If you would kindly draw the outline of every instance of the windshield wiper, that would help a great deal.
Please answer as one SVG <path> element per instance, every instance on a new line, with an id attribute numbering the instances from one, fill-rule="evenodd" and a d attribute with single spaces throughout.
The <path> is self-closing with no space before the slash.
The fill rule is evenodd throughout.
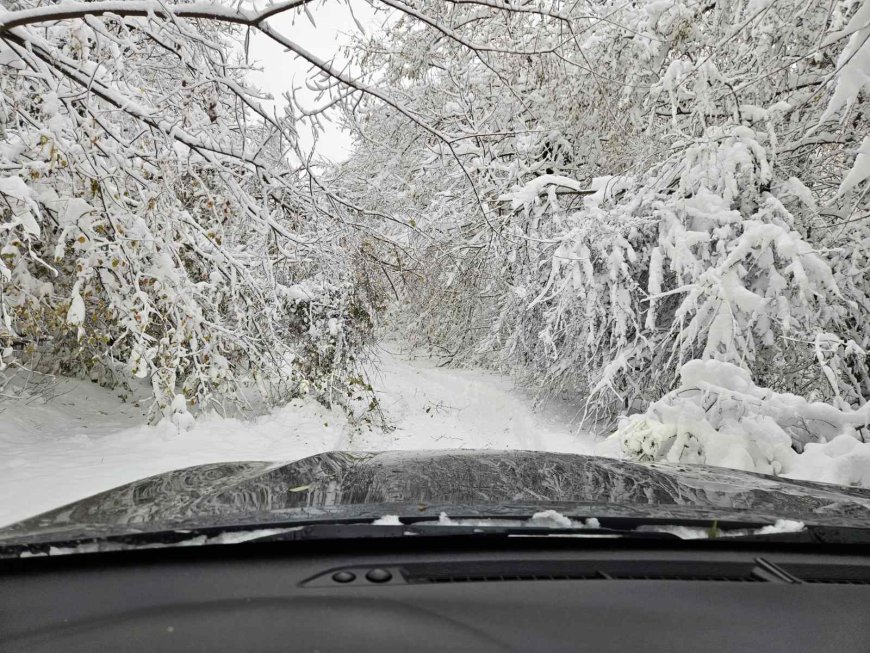
<path id="1" fill-rule="evenodd" d="M 551 527 L 487 525 L 483 526 L 459 525 L 441 525 L 426 522 L 403 525 L 374 525 L 370 523 L 358 524 L 318 524 L 305 526 L 283 533 L 265 536 L 251 540 L 256 542 L 277 541 L 327 540 L 354 539 L 389 539 L 413 537 L 432 538 L 454 537 L 473 538 L 535 537 L 617 538 L 648 539 L 659 540 L 663 539 L 672 540 L 681 538 L 669 532 L 639 531 L 630 529 L 594 528 L 565 528 Z"/>
<path id="2" fill-rule="evenodd" d="M 437 521 L 422 522 L 398 525 L 374 525 L 371 519 L 353 519 L 324 522 L 283 522 L 264 525 L 226 526 L 186 529 L 165 529 L 127 534 L 48 538 L 30 542 L 18 540 L 0 544 L 0 558 L 24 557 L 180 546 L 229 544 L 283 541 L 373 539 L 394 539 L 412 537 L 540 537 L 630 537 L 636 539 L 680 539 L 674 535 L 664 532 L 645 532 L 627 528 L 562 528 L 508 525 L 439 525 Z M 503 520 L 513 524 L 517 520 Z"/>
<path id="3" fill-rule="evenodd" d="M 287 522 L 238 526 L 228 525 L 191 529 L 166 529 L 119 535 L 48 539 L 31 542 L 19 540 L 0 545 L 0 558 L 52 555 L 180 546 L 275 542 L 379 539 L 428 538 L 488 539 L 493 540 L 508 538 L 551 538 L 657 540 L 678 541 L 690 539 L 701 541 L 775 543 L 870 544 L 870 529 L 811 525 L 789 532 L 766 532 L 765 524 L 732 522 L 726 523 L 635 518 L 603 518 L 592 526 L 588 525 L 561 527 L 531 525 L 520 518 L 482 520 L 476 517 L 467 520 L 467 524 L 453 522 L 445 524 L 431 518 L 407 519 L 408 523 L 384 525 L 373 523 L 371 519 L 334 520 L 326 522 Z"/>
<path id="4" fill-rule="evenodd" d="M 784 532 L 764 532 L 758 526 L 727 530 L 718 529 L 715 523 L 707 527 L 694 526 L 688 527 L 678 523 L 667 523 L 637 519 L 634 524 L 617 527 L 583 528 L 555 528 L 551 527 L 487 525 L 481 526 L 451 525 L 447 526 L 424 522 L 399 525 L 346 524 L 316 524 L 256 538 L 249 541 L 259 542 L 358 539 L 391 539 L 411 537 L 432 538 L 449 537 L 498 539 L 507 537 L 570 538 L 606 538 L 640 540 L 701 541 L 795 543 L 870 544 L 870 529 L 823 526 L 808 526 L 799 530 Z M 681 533 L 681 528 L 695 531 L 691 536 Z"/>

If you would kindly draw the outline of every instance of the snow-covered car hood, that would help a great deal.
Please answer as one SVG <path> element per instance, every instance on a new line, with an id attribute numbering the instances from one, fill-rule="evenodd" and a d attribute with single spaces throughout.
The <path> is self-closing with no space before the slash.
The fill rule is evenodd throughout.
<path id="1" fill-rule="evenodd" d="M 128 534 L 158 530 L 347 519 L 376 518 L 389 513 L 400 517 L 477 516 L 527 515 L 549 507 L 577 517 L 627 517 L 769 521 L 782 518 L 802 520 L 808 524 L 866 527 L 870 520 L 870 490 L 783 479 L 721 468 L 691 465 L 642 464 L 592 456 L 524 451 L 457 450 L 365 453 L 330 452 L 287 463 L 261 462 L 232 462 L 191 467 L 139 480 L 0 529 L 0 543 L 44 541 L 64 537 Z"/>

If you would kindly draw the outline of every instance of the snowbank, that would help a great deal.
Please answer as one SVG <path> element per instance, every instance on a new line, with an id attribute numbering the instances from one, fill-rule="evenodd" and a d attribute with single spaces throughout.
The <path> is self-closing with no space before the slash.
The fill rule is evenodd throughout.
<path id="1" fill-rule="evenodd" d="M 598 454 L 635 460 L 701 463 L 792 478 L 866 487 L 870 487 L 870 443 L 864 442 L 870 423 L 870 403 L 857 410 L 840 410 L 829 404 L 808 401 L 796 395 L 778 393 L 754 385 L 747 371 L 732 364 L 713 360 L 695 360 L 684 365 L 680 372 L 681 386 L 650 406 L 646 412 L 626 418 L 617 431 L 596 448 Z"/>

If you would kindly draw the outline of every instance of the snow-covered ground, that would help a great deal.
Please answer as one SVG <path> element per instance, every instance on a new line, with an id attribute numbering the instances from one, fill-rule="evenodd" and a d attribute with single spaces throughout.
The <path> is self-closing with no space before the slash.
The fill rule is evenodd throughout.
<path id="1" fill-rule="evenodd" d="M 387 418 L 395 428 L 390 431 L 349 428 L 343 415 L 313 402 L 299 400 L 252 421 L 204 415 L 190 431 L 179 433 L 172 425 L 146 425 L 142 407 L 120 401 L 115 394 L 87 381 L 64 380 L 50 401 L 0 403 L 0 526 L 136 479 L 182 467 L 213 462 L 248 460 L 292 460 L 331 450 L 367 450 L 457 448 L 529 449 L 590 454 L 599 440 L 591 435 L 576 435 L 570 423 L 570 411 L 550 406 L 540 414 L 533 411 L 531 400 L 515 389 L 507 378 L 481 371 L 457 370 L 437 367 L 432 361 L 381 349 L 381 362 L 374 380 Z"/>

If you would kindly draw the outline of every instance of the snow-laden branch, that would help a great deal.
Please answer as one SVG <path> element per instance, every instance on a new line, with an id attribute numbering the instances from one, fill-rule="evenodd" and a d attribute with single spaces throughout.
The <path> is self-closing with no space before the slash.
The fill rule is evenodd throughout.
<path id="1" fill-rule="evenodd" d="M 340 70 L 280 33 L 267 23 L 268 19 L 280 13 L 301 7 L 311 0 L 287 0 L 260 10 L 237 8 L 207 3 L 195 3 L 180 5 L 169 5 L 159 0 L 131 0 L 122 2 L 112 0 L 103 2 L 75 3 L 9 12 L 0 15 L 0 34 L 21 44 L 34 38 L 30 33 L 19 32 L 23 26 L 98 15 L 137 16 L 152 16 L 165 15 L 181 18 L 201 18 L 242 25 L 255 28 L 332 79 L 352 90 L 361 92 L 383 102 L 444 143 L 461 166 L 450 136 L 423 120 L 378 88 L 368 85 Z M 96 89 L 96 93 L 122 110 L 128 111 L 165 132 L 169 130 L 180 142 L 192 147 L 206 148 L 224 154 L 232 155 L 256 165 L 256 161 L 239 154 L 216 149 L 214 145 L 198 142 L 177 128 L 157 124 L 133 103 L 105 87 Z M 84 75 L 66 62 L 62 72 L 82 83 Z M 396 8 L 409 13 L 414 10 L 397 4 Z M 478 205 L 485 214 L 485 208 L 478 196 Z M 450 38 L 460 38 L 454 34 Z"/>
<path id="2" fill-rule="evenodd" d="M 108 0 L 93 2 L 72 2 L 14 11 L 1 11 L 0 16 L 0 32 L 8 31 L 15 28 L 35 24 L 110 14 L 122 17 L 171 15 L 180 18 L 195 18 L 216 20 L 249 26 L 253 26 L 278 14 L 301 7 L 312 0 L 286 0 L 268 6 L 260 10 L 226 6 L 209 2 L 196 2 L 185 4 L 173 5 L 157 0 Z"/>
<path id="3" fill-rule="evenodd" d="M 475 5 L 482 6 L 504 12 L 515 13 L 525 13 L 549 17 L 559 20 L 568 21 L 576 18 L 560 12 L 540 8 L 529 4 L 523 5 L 507 2 L 502 2 L 498 0 L 444 0 L 448 3 L 458 5 Z M 580 16 L 580 18 L 590 18 L 595 16 Z"/>
<path id="4" fill-rule="evenodd" d="M 546 174 L 535 178 L 520 187 L 498 197 L 497 202 L 510 202 L 513 209 L 522 206 L 528 206 L 545 190 L 550 186 L 554 186 L 563 189 L 571 194 L 583 196 L 592 195 L 600 191 L 596 188 L 589 189 L 576 180 L 560 175 Z"/>
<path id="5" fill-rule="evenodd" d="M 92 75 L 88 75 L 80 69 L 75 61 L 61 55 L 42 39 L 31 34 L 24 38 L 20 38 L 13 32 L 5 37 L 23 48 L 29 46 L 37 57 L 98 97 L 137 119 L 196 151 L 208 151 L 238 159 L 257 167 L 262 167 L 263 163 L 247 156 L 240 150 L 223 147 L 219 144 L 201 139 L 166 119 L 158 117 L 157 113 L 104 84 Z"/>
<path id="6" fill-rule="evenodd" d="M 558 44 L 544 49 L 519 50 L 480 43 L 471 42 L 454 30 L 401 0 L 379 0 L 379 2 L 411 16 L 435 29 L 459 44 L 472 51 L 526 56 L 552 53 L 558 48 Z"/>

